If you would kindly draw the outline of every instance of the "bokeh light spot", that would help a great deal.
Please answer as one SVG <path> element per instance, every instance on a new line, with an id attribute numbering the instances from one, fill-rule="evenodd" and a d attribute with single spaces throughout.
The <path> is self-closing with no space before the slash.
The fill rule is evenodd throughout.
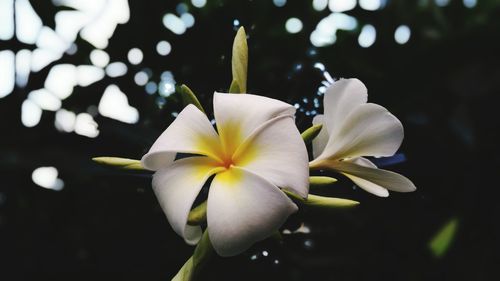
<path id="1" fill-rule="evenodd" d="M 369 24 L 368 24 L 364 26 L 363 27 L 358 38 L 358 42 L 361 47 L 366 48 L 372 46 L 376 39 L 376 31 L 375 27 Z"/>
<path id="2" fill-rule="evenodd" d="M 287 1 L 288 0 L 273 0 L 273 4 L 278 7 L 282 7 L 286 5 Z"/>
<path id="3" fill-rule="evenodd" d="M 207 2 L 206 0 L 191 0 L 191 2 L 193 5 L 194 6 L 198 8 L 201 8 L 205 6 Z"/>
<path id="4" fill-rule="evenodd" d="M 172 48 L 170 43 L 167 41 L 164 40 L 159 42 L 158 43 L 156 46 L 156 50 L 160 55 L 164 56 L 168 55 L 171 51 Z"/>
<path id="5" fill-rule="evenodd" d="M 404 44 L 408 42 L 410 38 L 411 34 L 411 30 L 410 29 L 407 25 L 401 25 L 395 30 L 394 37 L 395 41 L 399 44 Z"/>
<path id="6" fill-rule="evenodd" d="M 300 19 L 296 18 L 289 18 L 286 22 L 285 27 L 288 32 L 293 34 L 301 31 L 303 27 L 302 21 Z"/>
<path id="7" fill-rule="evenodd" d="M 130 49 L 127 55 L 127 57 L 130 63 L 134 65 L 140 64 L 142 62 L 143 58 L 143 52 L 138 48 L 133 48 L 131 49 Z"/>
<path id="8" fill-rule="evenodd" d="M 110 58 L 108 54 L 104 51 L 99 49 L 95 49 L 91 51 L 90 56 L 90 60 L 92 63 L 94 65 L 98 67 L 105 67 L 109 64 Z"/>

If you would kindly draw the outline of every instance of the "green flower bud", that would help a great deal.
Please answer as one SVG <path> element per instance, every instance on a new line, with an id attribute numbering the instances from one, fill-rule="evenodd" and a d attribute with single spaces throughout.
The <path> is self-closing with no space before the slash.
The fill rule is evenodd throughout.
<path id="1" fill-rule="evenodd" d="M 302 133 L 301 135 L 303 139 L 306 144 L 310 143 L 320 132 L 322 128 L 322 125 L 320 124 L 316 125 L 314 125 L 309 128 Z"/>
<path id="2" fill-rule="evenodd" d="M 99 164 L 111 166 L 123 169 L 132 170 L 145 170 L 145 169 L 141 164 L 140 160 L 116 157 L 95 157 L 91 159 Z"/>
<path id="3" fill-rule="evenodd" d="M 310 187 L 312 187 L 313 188 L 327 186 L 337 182 L 337 179 L 331 177 L 323 176 L 311 176 L 309 177 Z"/>
<path id="4" fill-rule="evenodd" d="M 232 82 L 229 89 L 229 93 L 241 93 L 239 85 L 237 81 L 236 80 L 232 80 Z"/>
<path id="5" fill-rule="evenodd" d="M 236 83 L 238 87 L 239 93 L 246 93 L 247 87 L 247 79 L 248 57 L 248 49 L 245 30 L 242 26 L 238 30 L 233 43 L 232 56 L 232 70 L 233 82 L 231 83 L 231 87 L 230 92 L 235 94 L 236 88 L 232 85 Z"/>
<path id="6" fill-rule="evenodd" d="M 204 113 L 206 113 L 205 112 L 201 104 L 194 93 L 193 92 L 189 87 L 184 84 L 182 84 L 179 89 L 184 105 L 187 106 L 188 104 L 192 104 L 196 106 L 198 109 Z"/>
<path id="7" fill-rule="evenodd" d="M 207 201 L 205 201 L 200 204 L 191 210 L 188 216 L 188 224 L 193 225 L 198 225 L 205 221 L 206 221 L 207 207 Z"/>

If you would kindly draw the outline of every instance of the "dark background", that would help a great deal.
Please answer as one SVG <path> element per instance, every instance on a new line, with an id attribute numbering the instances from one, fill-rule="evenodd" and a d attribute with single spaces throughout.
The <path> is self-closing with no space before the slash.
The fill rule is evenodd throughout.
<path id="1" fill-rule="evenodd" d="M 312 46 L 308 38 L 318 22 L 331 12 L 316 12 L 309 1 L 290 1 L 283 7 L 276 7 L 272 1 L 211 1 L 201 10 L 186 2 L 197 23 L 183 35 L 175 35 L 164 27 L 161 20 L 166 12 L 174 13 L 179 1 L 130 1 L 131 18 L 127 24 L 119 25 L 106 50 L 113 60 L 126 61 L 129 68 L 126 76 L 105 79 L 88 87 L 76 87 L 72 96 L 63 102 L 63 108 L 79 113 L 98 103 L 104 89 L 110 84 L 117 84 L 128 96 L 130 104 L 140 110 L 140 121 L 130 125 L 94 114 L 101 134 L 96 138 L 58 132 L 54 127 L 54 112 L 44 111 L 39 125 L 27 129 L 20 121 L 21 104 L 31 90 L 41 88 L 50 66 L 31 76 L 27 88 L 16 88 L 12 94 L 0 100 L 0 280 L 170 280 L 194 250 L 172 231 L 151 190 L 149 175 L 115 170 L 93 164 L 90 157 L 106 155 L 140 158 L 173 119 L 171 113 L 183 108 L 176 94 L 164 100 L 158 94 L 148 95 L 143 87 L 134 83 L 134 74 L 145 67 L 152 70 L 152 81 L 159 81 L 163 70 L 173 71 L 177 83 L 187 83 L 196 93 L 209 112 L 213 90 L 226 91 L 231 81 L 230 57 L 235 18 L 247 29 L 250 59 L 248 91 L 302 105 L 296 119 L 300 130 L 308 128 L 312 117 L 306 115 L 324 76 L 313 64 L 321 61 L 333 77 L 357 77 L 368 86 L 370 101 L 383 105 L 399 118 L 405 126 L 405 140 L 400 150 L 407 161 L 386 168 L 405 174 L 417 185 L 417 191 L 409 194 L 391 193 L 390 198 L 379 198 L 357 189 L 340 176 L 341 182 L 318 193 L 358 200 L 362 203 L 357 209 L 323 213 L 307 209 L 292 217 L 286 226 L 291 229 L 305 220 L 312 233 L 286 235 L 282 244 L 271 240 L 258 243 L 242 255 L 231 258 L 213 258 L 203 275 L 210 280 L 497 280 L 499 222 L 496 178 L 499 174 L 497 97 L 500 93 L 500 5 L 495 1 L 479 0 L 477 6 L 468 9 L 459 1 L 451 1 L 446 7 L 438 7 L 431 1 L 388 1 L 384 8 L 377 11 L 365 11 L 358 7 L 346 13 L 357 18 L 360 26 L 369 22 L 377 28 L 376 42 L 370 48 L 362 48 L 356 43 L 360 28 L 352 32 L 339 31 L 335 45 L 318 48 Z M 429 240 L 450 218 L 459 218 L 459 228 L 448 252 L 441 258 L 434 257 L 428 247 Z M 32 182 L 31 173 L 39 166 L 56 166 L 66 186 L 60 191 L 44 189 Z M 54 14 L 61 9 L 48 1 L 30 1 L 46 25 L 54 28 Z M 90 44 L 78 37 L 78 53 L 64 56 L 58 63 L 89 64 Z M 394 29 L 401 24 L 410 25 L 412 33 L 408 44 L 400 45 L 393 40 Z M 144 50 L 144 61 L 137 67 L 127 63 L 127 53 L 132 46 Z M 289 17 L 300 17 L 305 27 L 297 34 L 289 34 L 283 26 Z M 173 51 L 166 57 L 157 55 L 154 47 L 159 40 L 169 40 Z M 17 49 L 28 47 L 14 40 L 0 42 L 0 49 Z"/>

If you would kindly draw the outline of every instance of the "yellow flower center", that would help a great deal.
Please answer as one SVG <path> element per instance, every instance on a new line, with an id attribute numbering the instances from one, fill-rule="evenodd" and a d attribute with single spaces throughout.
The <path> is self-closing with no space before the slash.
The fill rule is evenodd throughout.
<path id="1" fill-rule="evenodd" d="M 228 169 L 233 165 L 234 165 L 234 162 L 232 158 L 232 155 L 223 155 L 224 157 L 223 156 L 220 163 L 219 163 L 221 167 L 225 167 L 223 168 Z"/>
<path id="2" fill-rule="evenodd" d="M 198 140 L 198 145 L 205 151 L 210 152 L 206 154 L 216 161 L 212 165 L 220 170 L 218 173 L 235 169 L 229 169 L 233 166 L 237 166 L 241 167 L 251 162 L 256 157 L 258 149 L 254 142 L 245 142 L 242 133 L 240 124 L 232 122 L 227 122 L 223 125 L 219 125 L 218 130 L 219 138 L 220 142 L 216 142 L 213 138 L 207 138 L 203 137 Z"/>

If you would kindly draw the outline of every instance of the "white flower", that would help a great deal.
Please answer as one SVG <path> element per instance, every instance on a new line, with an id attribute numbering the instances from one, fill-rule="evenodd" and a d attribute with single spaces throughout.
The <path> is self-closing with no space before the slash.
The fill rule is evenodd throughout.
<path id="1" fill-rule="evenodd" d="M 212 245 L 218 254 L 222 256 L 235 255 L 245 250 L 255 242 L 268 237 L 284 223 L 288 216 L 296 211 L 297 207 L 278 187 L 288 190 L 303 197 L 307 197 L 309 185 L 308 180 L 309 172 L 307 150 L 294 122 L 295 107 L 280 101 L 256 95 L 215 93 L 213 101 L 217 133 L 206 116 L 193 105 L 188 105 L 156 141 L 141 161 L 145 168 L 156 171 L 153 180 L 153 189 L 173 229 L 190 244 L 197 244 L 202 234 L 201 227 L 187 225 L 188 215 L 196 198 L 206 181 L 215 174 L 210 186 L 207 209 L 207 228 Z M 195 156 L 175 160 L 176 153 L 189 153 Z"/>
<path id="2" fill-rule="evenodd" d="M 390 171 L 379 169 L 371 161 L 361 156 L 385 157 L 394 155 L 400 146 L 404 136 L 402 124 L 398 119 L 383 107 L 372 103 L 367 103 L 367 90 L 363 83 L 357 79 L 343 79 L 336 82 L 326 90 L 324 101 L 324 115 L 317 115 L 313 120 L 313 124 L 323 124 L 319 135 L 313 141 L 313 154 L 315 158 L 310 164 L 310 168 L 332 169 L 350 178 L 356 185 L 369 192 L 379 196 L 385 197 L 389 195 L 388 190 L 402 192 L 410 192 L 416 189 L 413 183 L 405 177 Z"/>

